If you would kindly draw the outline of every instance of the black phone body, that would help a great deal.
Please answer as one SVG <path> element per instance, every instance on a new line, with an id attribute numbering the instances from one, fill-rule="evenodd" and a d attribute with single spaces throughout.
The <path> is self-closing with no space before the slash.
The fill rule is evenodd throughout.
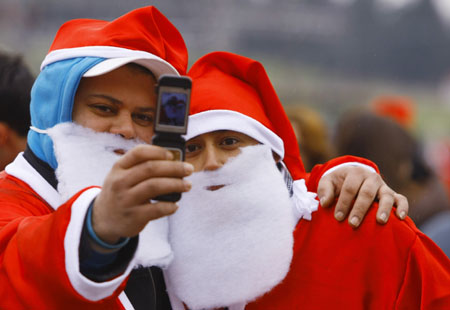
<path id="1" fill-rule="evenodd" d="M 152 141 L 153 144 L 163 147 L 171 151 L 174 156 L 174 160 L 184 161 L 185 157 L 185 141 L 183 137 L 187 130 L 191 91 L 192 83 L 190 78 L 186 76 L 162 75 L 158 80 L 157 89 L 157 102 L 155 122 L 154 128 L 155 134 Z M 170 194 L 158 196 L 154 200 L 169 201 L 178 201 L 181 197 L 181 193 L 170 193 Z"/>

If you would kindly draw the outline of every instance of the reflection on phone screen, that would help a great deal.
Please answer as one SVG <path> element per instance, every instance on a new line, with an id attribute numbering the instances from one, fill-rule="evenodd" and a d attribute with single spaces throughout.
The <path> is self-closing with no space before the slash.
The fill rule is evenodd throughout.
<path id="1" fill-rule="evenodd" d="M 184 126 L 186 108 L 187 96 L 185 93 L 163 93 L 161 99 L 162 106 L 160 110 L 159 123 L 163 125 Z"/>

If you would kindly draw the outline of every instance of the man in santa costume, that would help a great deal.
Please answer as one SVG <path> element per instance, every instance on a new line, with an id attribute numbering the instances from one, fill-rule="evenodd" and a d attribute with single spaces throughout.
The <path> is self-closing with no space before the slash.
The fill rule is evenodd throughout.
<path id="1" fill-rule="evenodd" d="M 153 308 L 163 309 L 167 299 L 160 269 L 136 270 L 128 281 L 131 293 L 123 293 L 128 278 L 133 268 L 144 264 L 140 258 L 145 257 L 147 265 L 163 267 L 169 263 L 173 255 L 167 240 L 167 221 L 155 221 L 174 212 L 177 207 L 173 202 L 149 202 L 151 198 L 172 192 L 185 192 L 190 186 L 183 178 L 192 172 L 191 164 L 171 161 L 171 156 L 166 150 L 149 145 L 153 134 L 153 120 L 156 101 L 155 84 L 160 74 L 184 74 L 187 66 L 187 51 L 183 38 L 176 28 L 154 6 L 135 10 L 111 22 L 84 19 L 69 21 L 60 28 L 44 61 L 32 92 L 31 108 L 32 126 L 28 136 L 28 149 L 0 174 L 0 309 L 133 309 L 131 303 L 148 302 Z M 138 234 L 143 230 L 148 233 L 152 247 L 139 256 Z M 147 294 L 139 294 L 139 288 L 146 285 Z M 88 185 L 104 185 L 101 190 Z"/>
<path id="2" fill-rule="evenodd" d="M 43 63 L 32 92 L 31 109 L 32 125 L 28 135 L 28 148 L 0 174 L 0 309 L 169 309 L 170 305 L 161 268 L 167 268 L 175 255 L 168 240 L 169 216 L 179 208 L 175 203 L 152 201 L 153 197 L 173 192 L 187 192 L 191 187 L 190 181 L 182 179 L 193 172 L 192 164 L 172 161 L 172 155 L 163 148 L 150 145 L 156 102 L 155 83 L 160 74 L 184 74 L 187 66 L 187 53 L 184 41 L 175 27 L 154 6 L 135 10 L 111 22 L 85 19 L 69 21 L 61 27 Z M 340 204 L 345 213 L 346 203 L 356 195 L 360 187 L 369 191 L 369 198 L 357 198 L 359 223 L 365 210 L 364 203 L 378 197 L 389 209 L 393 202 L 404 208 L 404 203 L 373 173 L 361 175 L 345 168 L 332 171 L 323 180 L 326 189 L 325 200 L 333 200 L 334 192 L 348 185 L 357 189 Z M 297 214 L 305 216 L 312 210 L 310 195 L 285 175 L 295 200 L 309 202 L 298 204 Z M 280 243 L 289 250 L 290 244 Z"/>
<path id="3" fill-rule="evenodd" d="M 343 162 L 365 160 L 347 156 L 314 168 L 305 184 L 306 176 L 296 144 L 295 135 L 279 100 L 261 64 L 248 58 L 225 52 L 216 52 L 204 56 L 193 65 L 188 74 L 193 80 L 191 111 L 186 147 L 186 160 L 194 165 L 195 173 L 187 178 L 192 182 L 192 189 L 181 198 L 179 210 L 169 217 L 170 227 L 170 242 L 175 255 L 165 275 L 173 309 L 228 309 L 232 310 L 283 309 L 448 309 L 450 304 L 450 260 L 430 239 L 418 230 L 409 218 L 404 221 L 393 218 L 384 226 L 377 225 L 370 215 L 377 209 L 371 207 L 367 221 L 357 231 L 342 222 L 335 221 L 331 210 L 317 207 L 318 202 L 315 198 L 319 180 L 329 168 Z"/>

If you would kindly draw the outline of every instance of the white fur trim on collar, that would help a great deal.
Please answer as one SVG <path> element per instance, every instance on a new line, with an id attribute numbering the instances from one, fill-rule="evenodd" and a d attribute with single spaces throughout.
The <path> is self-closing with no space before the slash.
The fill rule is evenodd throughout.
<path id="1" fill-rule="evenodd" d="M 293 186 L 293 196 L 292 198 L 294 202 L 295 206 L 294 212 L 298 217 L 299 220 L 303 218 L 306 220 L 311 220 L 311 213 L 317 211 L 318 209 L 319 202 L 316 200 L 317 194 L 312 192 L 308 192 L 305 183 L 305 179 L 302 179 L 294 181 Z"/>
<path id="2" fill-rule="evenodd" d="M 52 187 L 28 162 L 23 156 L 23 153 L 20 153 L 13 162 L 8 165 L 5 169 L 7 173 L 21 180 L 27 184 L 40 196 L 55 210 L 64 202 L 62 198 L 55 188 Z"/>
<path id="3" fill-rule="evenodd" d="M 209 132 L 220 130 L 230 130 L 239 132 L 249 136 L 263 144 L 270 146 L 272 150 L 282 158 L 284 158 L 284 144 L 282 139 L 269 129 L 254 119 L 238 112 L 227 110 L 212 110 L 190 115 L 189 120 L 187 133 L 184 138 L 188 140 L 199 135 Z"/>

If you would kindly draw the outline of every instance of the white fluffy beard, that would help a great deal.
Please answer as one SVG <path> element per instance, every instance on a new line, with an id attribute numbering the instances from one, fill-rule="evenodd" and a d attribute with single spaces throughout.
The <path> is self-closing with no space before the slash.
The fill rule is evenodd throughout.
<path id="1" fill-rule="evenodd" d="M 139 144 L 145 143 L 138 140 L 127 140 L 118 135 L 108 133 L 96 132 L 91 129 L 72 123 L 68 122 L 59 124 L 48 130 L 48 134 L 52 139 L 54 146 L 54 151 L 58 166 L 55 172 L 58 182 L 58 191 L 62 197 L 66 201 L 81 190 L 91 186 L 102 186 L 105 179 L 114 164 L 123 154 Z M 168 218 L 162 218 L 157 220 L 149 222 L 139 236 L 139 243 L 136 255 L 136 266 L 157 266 L 166 267 L 174 257 L 168 241 Z"/>
<path id="2" fill-rule="evenodd" d="M 207 309 L 244 304 L 249 302 L 269 291 L 283 279 L 288 272 L 293 252 L 293 231 L 297 222 L 285 183 L 275 164 L 270 148 L 261 145 L 243 148 L 240 155 L 230 160 L 220 170 L 195 173 L 189 178 L 193 185 L 191 191 L 183 194 L 178 211 L 169 218 L 170 227 L 169 238 L 174 254 L 174 259 L 166 271 L 166 279 L 171 297 L 182 301 L 191 309 Z M 211 191 L 211 186 L 226 185 L 220 189 Z"/>
<path id="3" fill-rule="evenodd" d="M 80 190 L 92 185 L 101 186 L 114 163 L 121 157 L 121 153 L 128 151 L 142 142 L 135 140 L 129 140 L 125 139 L 120 136 L 108 133 L 96 132 L 91 129 L 72 123 L 61 123 L 48 130 L 48 134 L 52 139 L 54 146 L 54 151 L 58 166 L 55 172 L 58 182 L 58 191 L 65 200 L 69 199 Z"/>

